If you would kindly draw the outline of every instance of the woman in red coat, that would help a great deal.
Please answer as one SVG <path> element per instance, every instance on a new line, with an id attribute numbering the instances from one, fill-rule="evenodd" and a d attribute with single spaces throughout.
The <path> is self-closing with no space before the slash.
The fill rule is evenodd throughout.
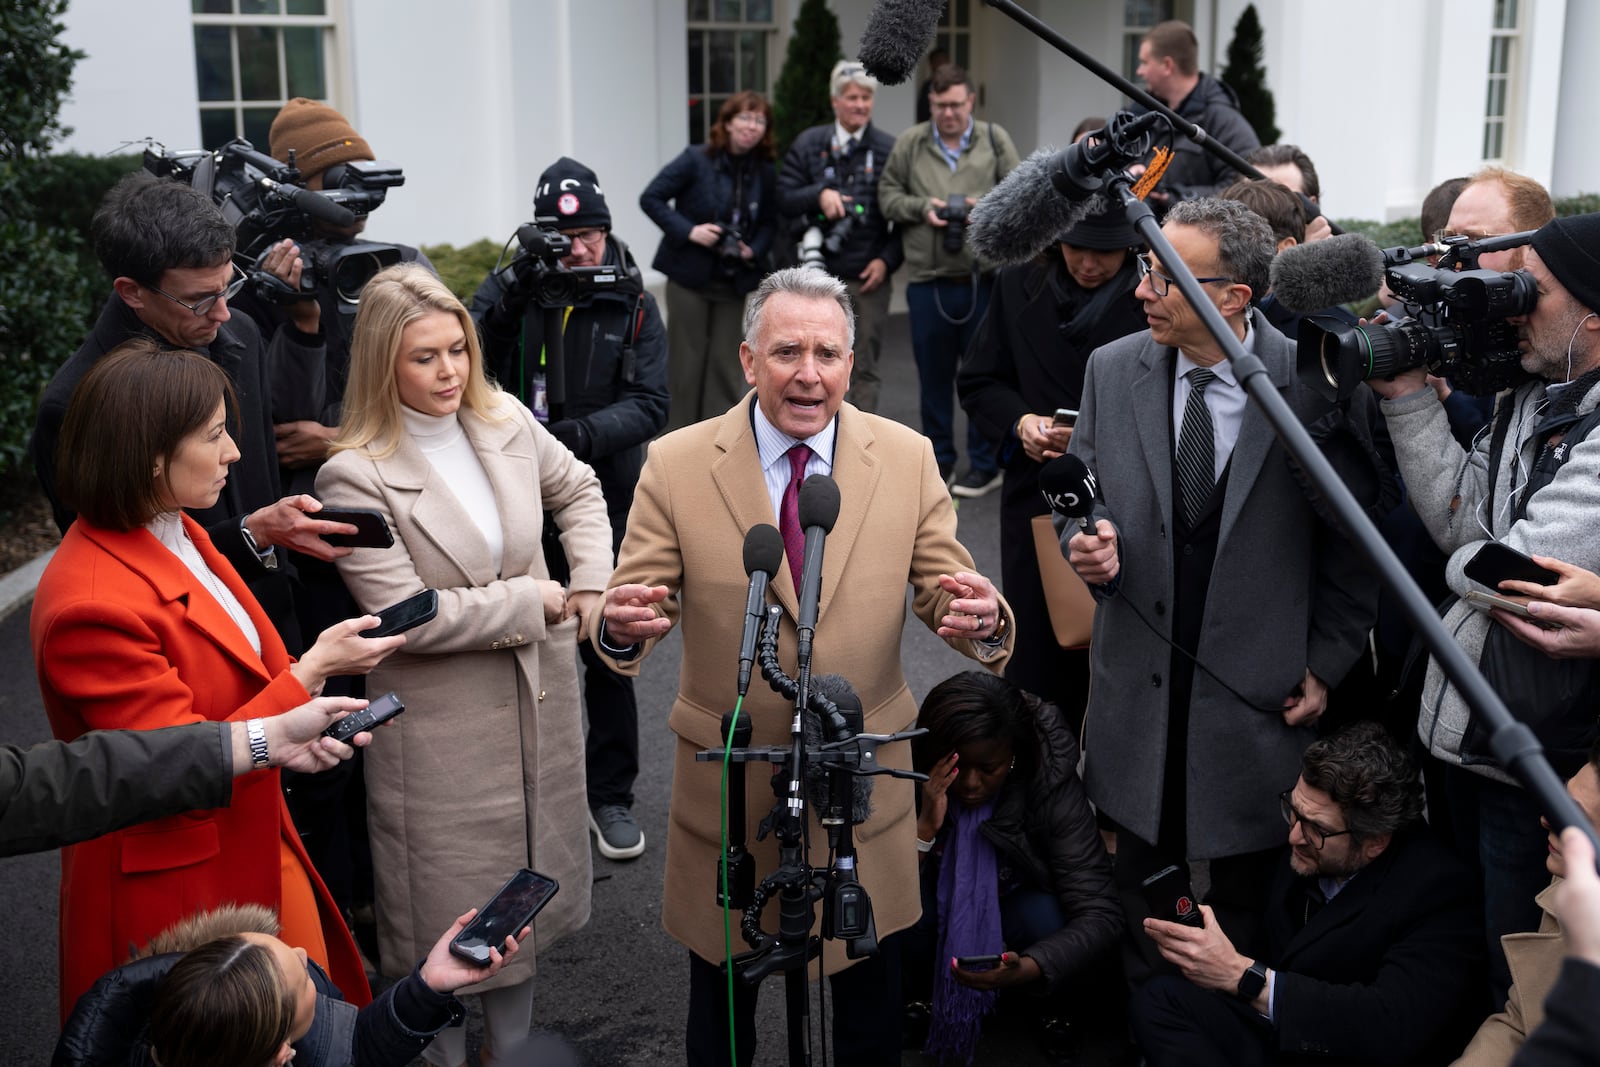
<path id="1" fill-rule="evenodd" d="M 334 674 L 365 673 L 404 638 L 366 640 L 357 635 L 376 618 L 353 619 L 328 629 L 299 662 L 292 662 L 271 624 L 238 575 L 182 509 L 214 504 L 239 453 L 226 429 L 231 384 L 219 367 L 192 351 L 164 351 L 142 338 L 118 347 L 88 373 L 74 392 L 59 446 L 60 490 L 79 515 L 41 578 L 31 613 L 31 636 L 38 679 L 55 736 L 67 741 L 93 729 L 148 729 L 206 720 L 252 720 L 303 704 Z M 274 770 L 238 779 L 230 806 L 145 823 L 62 850 L 59 950 L 62 1016 L 101 974 L 125 962 L 134 947 L 191 913 L 227 902 L 257 902 L 279 911 L 287 938 L 322 962 L 349 1001 L 364 1005 L 371 997 L 355 946 L 337 908 L 300 845 Z"/>

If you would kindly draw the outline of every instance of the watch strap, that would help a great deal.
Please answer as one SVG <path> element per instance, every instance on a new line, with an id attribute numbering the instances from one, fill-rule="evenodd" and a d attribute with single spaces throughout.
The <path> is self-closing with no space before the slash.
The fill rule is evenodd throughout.
<path id="1" fill-rule="evenodd" d="M 270 757 L 266 735 L 263 722 L 260 718 L 253 718 L 246 721 L 247 734 L 251 755 L 251 761 L 254 768 L 264 768 L 268 766 Z"/>

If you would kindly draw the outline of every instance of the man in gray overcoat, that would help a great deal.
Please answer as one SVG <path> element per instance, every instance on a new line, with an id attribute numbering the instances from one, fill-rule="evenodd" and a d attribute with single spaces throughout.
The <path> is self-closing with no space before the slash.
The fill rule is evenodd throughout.
<path id="1" fill-rule="evenodd" d="M 1102 347 L 1089 358 L 1080 415 L 1069 450 L 1096 473 L 1102 493 L 1092 533 L 1067 525 L 1062 541 L 1071 563 L 1100 599 L 1094 630 L 1085 740 L 1085 784 L 1098 809 L 1117 829 L 1116 875 L 1132 932 L 1148 913 L 1138 895 L 1139 882 L 1170 864 L 1210 860 L 1210 902 L 1241 938 L 1259 911 L 1283 828 L 1274 801 L 1291 784 L 1328 694 L 1357 659 L 1373 620 L 1377 588 L 1348 543 L 1309 506 L 1279 442 L 1157 254 L 1141 257 L 1140 297 L 1151 329 Z M 1293 346 L 1251 305 L 1266 290 L 1275 241 L 1265 222 L 1238 203 L 1204 199 L 1175 205 L 1162 229 L 1247 351 L 1259 356 L 1279 393 L 1297 400 Z M 1148 966 L 1161 966 L 1147 939 L 1135 933 Z"/>

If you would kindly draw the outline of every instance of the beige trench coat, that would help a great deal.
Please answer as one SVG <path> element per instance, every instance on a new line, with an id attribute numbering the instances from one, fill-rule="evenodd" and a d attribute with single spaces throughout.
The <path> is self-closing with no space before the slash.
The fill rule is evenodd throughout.
<path id="1" fill-rule="evenodd" d="M 666 931 L 709 962 L 723 959 L 723 925 L 713 891 L 719 847 L 719 764 L 694 761 L 695 751 L 719 746 L 720 714 L 733 707 L 747 578 L 741 565 L 743 538 L 755 524 L 776 524 L 749 416 L 752 393 L 731 410 L 651 443 L 612 584 L 668 585 L 672 595 L 657 606 L 683 630 L 680 688 L 668 721 L 677 738 L 662 917 Z M 956 538 L 956 515 L 926 437 L 845 403 L 839 413 L 833 472 L 841 497 L 840 512 L 826 546 L 812 670 L 844 675 L 861 696 L 867 732 L 890 733 L 913 725 L 918 710 L 901 668 L 900 646 L 909 583 L 912 611 L 931 631 L 954 598 L 939 586 L 938 574 L 974 570 L 972 558 Z M 920 914 L 912 782 L 879 777 L 875 779 L 872 817 L 856 829 L 860 880 L 871 895 L 879 937 L 909 927 Z M 792 707 L 756 675 L 744 703 L 756 745 L 786 743 Z M 747 838 L 760 878 L 776 867 L 775 841 L 755 842 L 756 827 L 774 803 L 767 772 L 754 764 L 747 776 Z M 768 586 L 768 601 L 784 607 L 778 658 L 793 678 L 798 602 L 786 560 Z M 953 639 L 950 646 L 998 673 L 1010 657 L 1014 629 L 1000 647 Z M 823 947 L 823 969 L 829 974 L 849 966 L 842 944 L 829 941 Z M 880 749 L 883 764 L 910 767 L 909 743 Z M 811 864 L 826 863 L 826 839 L 813 814 Z M 776 931 L 776 905 L 767 908 L 764 928 Z M 733 952 L 746 950 L 733 916 Z M 643 655 L 617 668 L 636 675 Z"/>
<path id="2" fill-rule="evenodd" d="M 515 870 L 525 865 L 557 879 L 562 889 L 535 922 L 538 949 L 585 924 L 589 915 L 592 866 L 587 832 L 582 730 L 575 653 L 576 619 L 546 628 L 538 580 L 548 576 L 540 543 L 544 508 L 554 510 L 572 570 L 571 590 L 602 590 L 610 570 L 611 534 L 597 478 L 512 398 L 501 396 L 508 419 L 493 423 L 463 409 L 460 419 L 495 492 L 505 541 L 501 576 L 494 574 L 486 541 L 408 434 L 392 456 L 375 460 L 362 451 L 342 451 L 326 462 L 317 479 L 318 496 L 329 506 L 374 508 L 382 513 L 397 537 L 391 549 L 360 549 L 338 561 L 341 574 L 360 607 L 373 612 L 429 587 L 440 592 L 437 619 L 409 632 L 406 646 L 369 675 L 368 693 L 397 692 L 407 712 L 376 733 L 365 759 L 382 971 L 397 978 L 409 972 L 460 913 L 483 905 Z M 517 983 L 533 975 L 534 953 L 524 952 L 499 975 L 470 992 Z"/>

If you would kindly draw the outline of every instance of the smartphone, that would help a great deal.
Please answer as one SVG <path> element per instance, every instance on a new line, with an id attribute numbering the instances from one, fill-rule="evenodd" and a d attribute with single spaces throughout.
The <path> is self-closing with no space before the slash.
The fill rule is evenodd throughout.
<path id="1" fill-rule="evenodd" d="M 1463 598 L 1469 603 L 1486 609 L 1498 608 L 1525 619 L 1542 628 L 1549 630 L 1556 630 L 1564 628 L 1560 624 L 1545 618 L 1534 616 L 1526 606 L 1503 597 L 1470 589 Z"/>
<path id="2" fill-rule="evenodd" d="M 963 956 L 955 958 L 956 966 L 962 970 L 973 971 L 981 971 L 994 969 L 1001 964 L 1004 954 L 993 954 L 989 955 Z"/>
<path id="3" fill-rule="evenodd" d="M 559 887 L 555 880 L 524 867 L 517 872 L 450 943 L 449 948 L 452 954 L 472 965 L 486 967 L 491 964 L 490 947 L 503 950 L 506 937 L 520 933 L 557 892 Z"/>
<path id="4" fill-rule="evenodd" d="M 1144 880 L 1140 886 L 1152 917 L 1195 927 L 1204 927 L 1204 918 L 1193 892 L 1186 866 L 1171 865 Z"/>
<path id="5" fill-rule="evenodd" d="M 438 595 L 435 590 L 427 589 L 376 613 L 381 620 L 376 626 L 361 632 L 361 636 L 367 638 L 381 638 L 404 632 L 430 621 L 436 616 L 438 607 Z"/>
<path id="6" fill-rule="evenodd" d="M 1544 585 L 1555 585 L 1560 579 L 1559 573 L 1539 565 L 1526 555 L 1499 542 L 1489 542 L 1484 545 L 1464 567 L 1464 572 L 1467 577 L 1492 589 L 1498 589 L 1502 581 L 1515 580 Z"/>
<path id="7" fill-rule="evenodd" d="M 1055 410 L 1052 424 L 1056 427 L 1074 427 L 1079 413 L 1076 409 L 1059 408 Z"/>
<path id="8" fill-rule="evenodd" d="M 315 519 L 343 523 L 358 527 L 357 534 L 323 534 L 323 540 L 334 547 L 368 547 L 385 548 L 393 546 L 394 540 L 392 532 L 379 512 L 369 509 L 344 509 L 325 507 L 311 516 Z"/>
<path id="9" fill-rule="evenodd" d="M 406 708 L 393 691 L 369 702 L 366 708 L 351 713 L 333 724 L 323 731 L 323 735 L 346 743 L 357 733 L 375 728 L 404 712 Z"/>

